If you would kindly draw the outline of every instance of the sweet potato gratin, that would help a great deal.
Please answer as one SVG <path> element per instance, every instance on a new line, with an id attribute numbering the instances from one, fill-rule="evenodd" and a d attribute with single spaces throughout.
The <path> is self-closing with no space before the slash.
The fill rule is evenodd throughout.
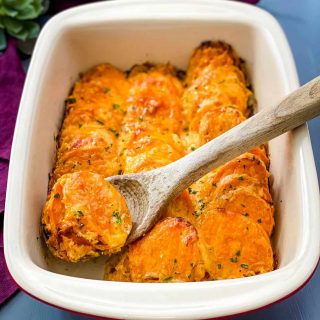
<path id="1" fill-rule="evenodd" d="M 249 105 L 253 94 L 248 88 L 242 62 L 229 45 L 221 42 L 204 42 L 193 52 L 186 75 L 169 64 L 146 64 L 133 66 L 127 74 L 108 64 L 99 65 L 83 75 L 75 85 L 66 102 L 66 113 L 58 139 L 56 164 L 50 179 L 48 198 L 42 213 L 42 225 L 44 237 L 52 254 L 63 260 L 76 262 L 103 255 L 115 253 L 107 260 L 105 280 L 143 282 L 171 282 L 213 280 L 243 277 L 264 273 L 273 270 L 274 264 L 270 238 L 274 226 L 272 198 L 269 191 L 269 159 L 264 146 L 257 147 L 211 172 L 192 185 L 169 204 L 159 221 L 144 237 L 125 247 L 126 239 L 131 229 L 131 218 L 123 198 L 104 178 L 115 174 L 132 173 L 150 170 L 166 165 L 193 151 L 202 145 L 245 120 L 252 111 Z"/>

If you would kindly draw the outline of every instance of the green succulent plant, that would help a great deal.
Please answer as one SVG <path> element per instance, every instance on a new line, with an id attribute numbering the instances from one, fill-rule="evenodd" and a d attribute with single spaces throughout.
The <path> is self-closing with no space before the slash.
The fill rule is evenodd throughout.
<path id="1" fill-rule="evenodd" d="M 44 8 L 41 0 L 0 0 L 0 51 L 6 49 L 6 32 L 13 37 L 23 41 L 36 38 L 40 30 L 39 25 L 35 22 L 31 20 L 36 18 L 43 12 Z"/>

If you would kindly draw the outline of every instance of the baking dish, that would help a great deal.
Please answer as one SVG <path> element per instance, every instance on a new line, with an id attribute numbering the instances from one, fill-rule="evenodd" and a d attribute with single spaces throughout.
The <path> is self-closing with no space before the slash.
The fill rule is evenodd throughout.
<path id="1" fill-rule="evenodd" d="M 169 61 L 184 70 L 192 50 L 203 40 L 223 40 L 231 44 L 246 61 L 260 109 L 273 105 L 298 86 L 296 71 L 289 47 L 281 29 L 272 16 L 258 8 L 230 1 L 131 1 L 123 0 L 92 4 L 68 10 L 52 18 L 44 28 L 38 40 L 29 69 L 19 111 L 13 144 L 7 193 L 4 238 L 6 260 L 11 274 L 20 287 L 37 298 L 60 307 L 83 313 L 114 318 L 158 319 L 171 318 L 190 319 L 216 317 L 240 313 L 262 307 L 288 295 L 303 285 L 311 275 L 316 266 L 319 256 L 319 192 L 313 157 L 307 127 L 303 126 L 270 142 L 272 186 L 276 209 L 276 229 L 273 238 L 273 245 L 279 261 L 278 269 L 269 273 L 247 278 L 195 283 L 172 283 L 168 284 L 101 282 L 105 257 L 95 261 L 72 265 L 59 262 L 46 253 L 39 232 L 39 221 L 42 207 L 45 200 L 49 173 L 54 163 L 55 141 L 63 115 L 64 100 L 79 73 L 99 63 L 110 62 L 124 70 L 133 64 L 147 61 L 164 62 Z"/>

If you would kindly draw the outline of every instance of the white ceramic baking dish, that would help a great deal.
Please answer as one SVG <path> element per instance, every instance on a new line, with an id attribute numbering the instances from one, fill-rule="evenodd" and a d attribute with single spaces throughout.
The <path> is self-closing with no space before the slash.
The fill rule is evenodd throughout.
<path id="1" fill-rule="evenodd" d="M 259 308 L 287 296 L 305 283 L 315 269 L 319 256 L 319 192 L 312 151 L 307 127 L 303 126 L 270 142 L 271 166 L 276 214 L 276 227 L 272 242 L 279 261 L 279 268 L 272 272 L 248 278 L 209 282 L 160 284 L 107 282 L 102 280 L 104 258 L 91 262 L 72 265 L 58 262 L 47 254 L 39 235 L 39 221 L 42 207 L 46 198 L 48 175 L 53 166 L 55 149 L 54 137 L 57 133 L 63 116 L 65 98 L 79 73 L 99 63 L 110 62 L 122 69 L 127 69 L 133 64 L 146 61 L 163 62 L 169 61 L 184 70 L 192 50 L 204 40 L 223 40 L 231 44 L 246 61 L 260 109 L 269 108 L 299 86 L 295 66 L 285 36 L 275 19 L 267 13 L 255 7 L 228 1 L 201 0 L 196 2 L 172 0 L 158 1 L 137 0 L 96 3 L 68 10 L 51 19 L 41 33 L 32 58 L 21 102 L 12 149 L 5 215 L 5 255 L 10 272 L 20 287 L 35 297 L 54 305 L 82 313 L 118 318 L 160 319 L 169 318 L 190 319 L 216 317 L 240 313 Z"/>

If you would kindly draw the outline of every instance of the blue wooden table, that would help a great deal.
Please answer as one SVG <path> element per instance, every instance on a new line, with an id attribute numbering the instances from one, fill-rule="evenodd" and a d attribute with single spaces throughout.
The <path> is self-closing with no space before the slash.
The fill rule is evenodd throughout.
<path id="1" fill-rule="evenodd" d="M 292 49 L 297 66 L 300 82 L 303 84 L 320 74 L 320 0 L 261 0 L 259 6 L 265 9 L 275 16 L 282 26 L 287 36 Z M 316 320 L 320 319 L 320 265 L 318 268 L 309 283 L 301 290 L 293 296 L 284 301 L 273 305 L 262 310 L 241 316 L 232 318 L 239 320 L 296 320 L 300 319 L 307 320 Z M 20 292 L 7 302 L 7 303 L 0 307 L 0 319 L 3 320 L 48 320 L 88 320 L 94 318 L 82 316 L 61 310 L 47 305 L 36 300 L 21 292 Z M 309 127 L 315 159 L 319 178 L 320 174 L 320 117 L 309 122 Z"/>

